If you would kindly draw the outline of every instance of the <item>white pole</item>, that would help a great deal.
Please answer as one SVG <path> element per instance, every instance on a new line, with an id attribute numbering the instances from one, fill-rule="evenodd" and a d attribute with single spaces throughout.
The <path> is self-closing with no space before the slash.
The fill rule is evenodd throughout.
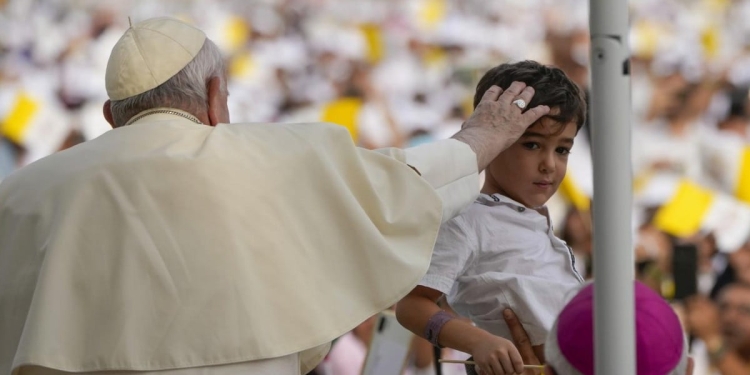
<path id="1" fill-rule="evenodd" d="M 595 334 L 595 373 L 601 375 L 636 375 L 634 300 L 634 261 L 631 233 L 632 187 L 631 156 L 631 111 L 628 32 L 629 26 L 628 0 L 590 0 L 591 64 L 592 81 L 591 88 L 591 122 L 594 175 L 594 191 L 593 216 L 594 220 Z"/>

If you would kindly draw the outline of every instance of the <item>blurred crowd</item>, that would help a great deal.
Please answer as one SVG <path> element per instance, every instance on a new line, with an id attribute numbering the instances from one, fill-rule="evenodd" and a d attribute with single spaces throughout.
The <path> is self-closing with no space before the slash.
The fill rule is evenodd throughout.
<path id="1" fill-rule="evenodd" d="M 162 14 L 177 17 L 198 25 L 220 46 L 229 66 L 230 111 L 233 122 L 301 122 L 330 121 L 346 127 L 357 144 L 369 148 L 410 146 L 451 136 L 472 111 L 471 103 L 477 79 L 488 69 L 502 62 L 530 59 L 560 67 L 590 93 L 588 7 L 586 0 L 192 0 L 105 2 L 90 0 L 0 0 L 0 178 L 39 158 L 93 138 L 109 129 L 100 112 L 105 99 L 104 73 L 111 48 L 130 23 Z M 690 333 L 697 374 L 715 374 L 705 342 L 710 335 L 724 337 L 730 349 L 750 365 L 750 143 L 748 95 L 750 84 L 750 0 L 631 0 L 632 148 L 634 184 L 633 231 L 636 275 L 676 304 Z M 576 253 L 581 273 L 593 278 L 591 199 L 593 195 L 591 131 L 606 131 L 607 124 L 587 124 L 577 136 L 565 181 L 549 205 L 555 229 Z M 333 374 L 358 374 L 372 333 L 372 322 L 367 322 L 337 342 L 330 355 L 348 359 Z M 431 348 L 416 340 L 407 373 L 433 374 Z M 337 358 L 329 358 L 328 369 Z"/>

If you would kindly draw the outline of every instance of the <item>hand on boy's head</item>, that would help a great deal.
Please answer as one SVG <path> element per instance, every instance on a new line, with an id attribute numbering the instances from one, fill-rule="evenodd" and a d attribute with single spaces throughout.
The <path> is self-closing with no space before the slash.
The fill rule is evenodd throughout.
<path id="1" fill-rule="evenodd" d="M 526 103 L 530 103 L 534 95 L 534 89 L 521 82 L 513 82 L 506 91 L 497 86 L 492 86 L 487 90 L 471 116 L 463 125 L 462 129 L 483 128 L 488 130 L 488 136 L 494 136 L 503 146 L 500 152 L 515 142 L 529 126 L 548 113 L 550 108 L 546 106 L 539 106 L 525 110 L 512 102 L 520 98 Z"/>

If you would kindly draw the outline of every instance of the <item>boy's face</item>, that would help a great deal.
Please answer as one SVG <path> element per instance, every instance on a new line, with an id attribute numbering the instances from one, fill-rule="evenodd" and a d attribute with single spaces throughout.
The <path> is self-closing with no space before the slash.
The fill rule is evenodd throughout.
<path id="1" fill-rule="evenodd" d="M 556 191 L 565 175 L 567 167 L 568 155 L 573 145 L 578 126 L 573 122 L 565 124 L 558 123 L 546 117 L 544 117 L 530 126 L 522 136 L 511 146 L 492 161 L 487 169 L 486 180 L 483 192 L 488 193 L 500 193 L 528 207 L 532 208 L 543 206 Z"/>

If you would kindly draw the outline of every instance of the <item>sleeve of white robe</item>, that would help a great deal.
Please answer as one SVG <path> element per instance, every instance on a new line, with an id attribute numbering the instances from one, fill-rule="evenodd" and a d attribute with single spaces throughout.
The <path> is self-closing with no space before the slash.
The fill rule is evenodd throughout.
<path id="1" fill-rule="evenodd" d="M 442 222 L 445 222 L 457 215 L 466 207 L 477 198 L 479 191 L 479 181 L 476 155 L 468 145 L 455 139 L 446 139 L 402 150 L 394 148 L 388 148 L 375 150 L 379 152 L 401 160 L 413 168 L 433 187 L 440 197 L 443 203 L 442 216 Z"/>

